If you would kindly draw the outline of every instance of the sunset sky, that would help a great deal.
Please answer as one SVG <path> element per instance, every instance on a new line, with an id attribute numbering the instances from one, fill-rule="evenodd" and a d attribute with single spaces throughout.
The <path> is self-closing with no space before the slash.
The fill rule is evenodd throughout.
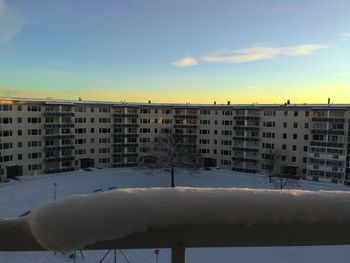
<path id="1" fill-rule="evenodd" d="M 329 96 L 334 103 L 350 103 L 350 0 L 191 0 L 105 0 L 101 1 L 73 0 L 0 0 L 0 96 L 43 98 L 48 97 L 76 99 L 81 96 L 84 100 L 178 102 L 205 103 L 230 101 L 234 103 L 282 103 L 289 99 L 296 103 L 326 103 Z"/>

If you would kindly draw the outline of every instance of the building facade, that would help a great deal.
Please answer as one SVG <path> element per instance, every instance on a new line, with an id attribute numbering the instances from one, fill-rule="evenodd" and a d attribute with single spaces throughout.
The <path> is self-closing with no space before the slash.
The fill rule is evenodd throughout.
<path id="1" fill-rule="evenodd" d="M 242 172 L 254 173 L 271 171 L 271 155 L 278 156 L 278 160 L 273 165 L 273 172 L 277 173 L 286 168 L 291 175 L 308 179 L 343 183 L 350 178 L 350 105 L 336 105 L 332 104 L 316 105 L 303 104 L 299 105 L 284 104 L 280 105 L 248 105 L 214 104 L 210 105 L 138 103 L 124 103 L 2 98 L 0 102 L 0 174 L 2 180 L 21 175 L 31 175 L 69 171 L 89 167 L 126 167 L 137 166 L 150 151 L 150 145 L 158 140 L 159 136 L 169 133 L 184 137 L 196 145 L 200 153 L 204 165 L 224 168 Z"/>

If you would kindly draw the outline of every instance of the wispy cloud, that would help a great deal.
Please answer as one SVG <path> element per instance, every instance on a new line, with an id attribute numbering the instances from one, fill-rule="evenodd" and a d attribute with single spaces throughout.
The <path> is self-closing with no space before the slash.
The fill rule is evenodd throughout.
<path id="1" fill-rule="evenodd" d="M 214 53 L 207 55 L 201 56 L 200 60 L 207 62 L 212 62 L 235 63 L 242 63 L 254 61 L 270 59 L 280 55 L 293 56 L 297 56 L 308 55 L 312 54 L 318 50 L 330 47 L 324 44 L 323 44 L 303 44 L 299 45 L 281 47 L 257 46 L 253 46 L 234 50 L 231 52 L 226 51 L 224 52 Z"/>
<path id="2" fill-rule="evenodd" d="M 21 31 L 25 23 L 25 19 L 19 15 L 15 13 L 5 5 L 5 0 L 0 0 L 0 43 L 4 43 L 8 42 L 17 34 Z"/>
<path id="3" fill-rule="evenodd" d="M 350 32 L 344 32 L 339 34 L 340 39 L 344 41 L 350 39 Z"/>
<path id="4" fill-rule="evenodd" d="M 188 56 L 184 57 L 173 62 L 171 64 L 177 67 L 190 67 L 198 64 L 197 60 L 193 57 L 191 56 Z"/>

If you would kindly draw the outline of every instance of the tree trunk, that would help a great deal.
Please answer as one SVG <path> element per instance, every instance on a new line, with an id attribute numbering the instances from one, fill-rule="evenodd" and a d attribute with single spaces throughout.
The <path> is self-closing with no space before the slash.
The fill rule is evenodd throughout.
<path id="1" fill-rule="evenodd" d="M 172 164 L 171 169 L 171 187 L 175 187 L 175 176 L 174 171 L 174 167 Z"/>

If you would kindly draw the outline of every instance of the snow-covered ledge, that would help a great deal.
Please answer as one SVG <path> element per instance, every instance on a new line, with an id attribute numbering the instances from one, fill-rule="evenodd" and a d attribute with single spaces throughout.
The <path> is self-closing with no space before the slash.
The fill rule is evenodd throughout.
<path id="1" fill-rule="evenodd" d="M 227 188 L 178 188 L 125 189 L 90 195 L 80 195 L 72 196 L 60 201 L 49 203 L 33 210 L 28 216 L 18 219 L 0 220 L 0 250 L 36 250 L 45 249 L 59 251 L 65 251 L 79 249 L 136 248 L 245 246 L 322 245 L 350 244 L 350 192 L 283 190 L 262 190 Z"/>

